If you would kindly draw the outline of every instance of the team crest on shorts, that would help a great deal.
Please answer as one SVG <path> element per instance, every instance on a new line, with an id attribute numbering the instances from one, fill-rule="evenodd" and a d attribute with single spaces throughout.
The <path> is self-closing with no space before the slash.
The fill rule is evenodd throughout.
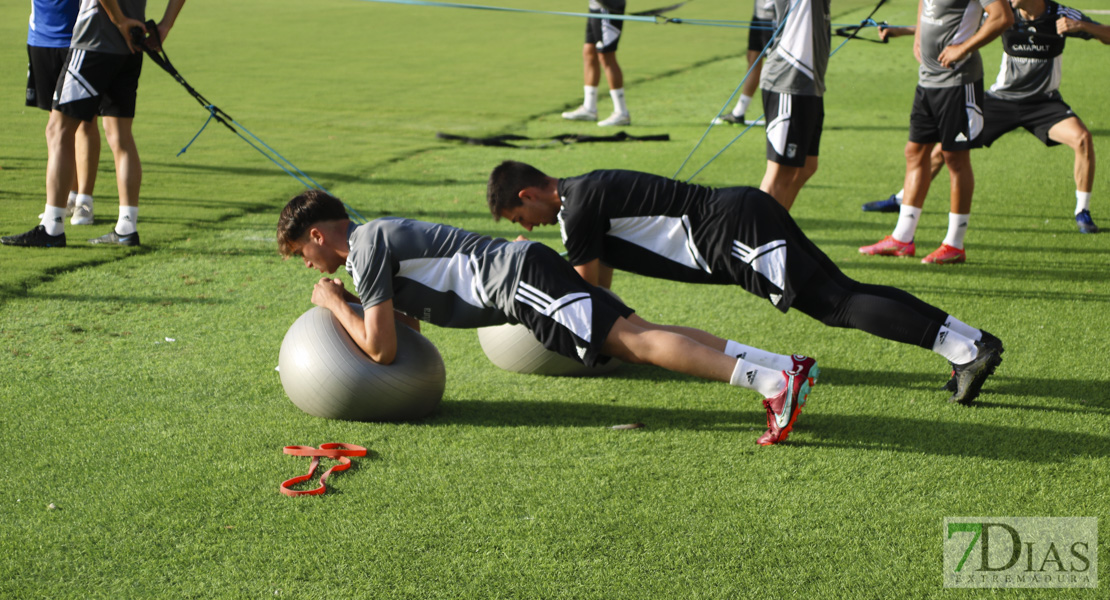
<path id="1" fill-rule="evenodd" d="M 786 148 L 786 152 L 785 156 L 788 158 L 794 158 L 796 154 L 797 145 L 793 143 L 789 143 Z"/>

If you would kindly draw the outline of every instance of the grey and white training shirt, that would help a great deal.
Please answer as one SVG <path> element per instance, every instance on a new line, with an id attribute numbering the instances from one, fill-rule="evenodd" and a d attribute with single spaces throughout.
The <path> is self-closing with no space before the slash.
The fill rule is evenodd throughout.
<path id="1" fill-rule="evenodd" d="M 532 242 L 508 242 L 445 225 L 394 217 L 382 217 L 360 226 L 351 225 L 348 235 L 350 249 L 346 264 L 362 304 L 367 309 L 391 299 L 395 309 L 411 317 L 443 327 L 472 328 L 516 322 L 513 295 L 518 283 L 525 255 Z"/>
<path id="2" fill-rule="evenodd" d="M 962 61 L 949 68 L 943 68 L 937 58 L 946 47 L 964 42 L 978 30 L 985 8 L 997 0 L 922 0 L 919 24 L 921 64 L 919 68 L 919 86 L 927 88 L 939 88 L 965 85 L 983 79 L 982 61 L 978 51 L 974 51 Z"/>
<path id="3" fill-rule="evenodd" d="M 1090 34 L 1080 32 L 1061 35 L 1056 32 L 1056 21 L 1062 17 L 1088 22 L 1095 22 L 1078 10 L 1060 5 L 1052 0 L 1046 0 L 1045 13 L 1031 20 L 1023 19 L 1019 10 L 1014 11 L 1014 25 L 1002 34 L 1004 52 L 997 80 L 990 88 L 989 93 L 1000 99 L 1013 101 L 1057 97 L 1061 78 L 1062 55 L 1067 37 L 1074 37 L 1085 40 L 1094 39 Z"/>
<path id="4" fill-rule="evenodd" d="M 71 48 L 114 54 L 131 54 L 122 35 L 98 0 L 81 0 L 77 20 L 74 26 L 71 44 Z M 125 16 L 145 22 L 146 0 L 118 0 L 119 8 Z"/>
<path id="5" fill-rule="evenodd" d="M 786 20 L 768 51 L 762 71 L 760 87 L 765 90 L 782 94 L 822 96 L 825 90 L 825 75 L 829 58 L 831 33 L 830 16 L 830 0 L 773 0 L 775 27 Z"/>

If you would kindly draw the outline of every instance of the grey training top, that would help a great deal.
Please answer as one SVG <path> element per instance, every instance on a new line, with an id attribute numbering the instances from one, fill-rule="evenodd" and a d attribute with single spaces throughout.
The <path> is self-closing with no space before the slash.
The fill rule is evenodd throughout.
<path id="1" fill-rule="evenodd" d="M 131 54 L 121 33 L 97 0 L 81 0 L 80 8 L 73 32 L 71 48 L 114 54 Z M 125 16 L 145 22 L 145 12 L 146 0 L 118 0 L 119 7 Z"/>
<path id="2" fill-rule="evenodd" d="M 996 81 L 989 91 L 991 95 L 1004 100 L 1017 101 L 1058 97 L 1061 78 L 1062 53 L 1068 36 L 1086 40 L 1093 39 L 1090 34 L 1080 32 L 1061 35 L 1056 32 L 1056 21 L 1063 16 L 1078 21 L 1095 22 L 1078 10 L 1062 6 L 1051 0 L 1047 0 L 1045 13 L 1034 19 L 1025 21 L 1020 11 L 1014 11 L 1015 24 L 1002 34 L 1004 52 L 999 73 Z"/>
<path id="3" fill-rule="evenodd" d="M 983 79 L 982 61 L 978 51 L 972 52 L 962 61 L 949 68 L 942 67 L 937 58 L 946 47 L 966 41 L 977 31 L 985 8 L 997 0 L 922 0 L 919 24 L 921 64 L 919 68 L 919 86 L 927 88 L 938 88 L 960 86 Z"/>
<path id="4" fill-rule="evenodd" d="M 772 0 L 775 26 L 786 21 L 768 51 L 762 71 L 760 87 L 765 90 L 783 94 L 822 96 L 825 90 L 824 80 L 830 52 L 830 0 Z"/>
<path id="5" fill-rule="evenodd" d="M 359 226 L 352 225 L 348 235 L 350 248 L 345 267 L 352 276 L 360 300 L 366 309 L 392 299 L 394 308 L 411 317 L 443 327 L 472 328 L 517 322 L 513 299 L 526 252 L 533 242 L 508 242 L 449 226 L 402 218 L 383 217 Z"/>

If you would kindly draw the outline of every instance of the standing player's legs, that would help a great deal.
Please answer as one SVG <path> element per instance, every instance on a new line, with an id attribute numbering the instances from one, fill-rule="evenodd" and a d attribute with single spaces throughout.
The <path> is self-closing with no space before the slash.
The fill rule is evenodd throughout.
<path id="1" fill-rule="evenodd" d="M 100 107 L 105 133 L 112 151 L 116 169 L 117 187 L 119 198 L 119 211 L 116 225 L 108 234 L 89 240 L 93 244 L 140 246 L 139 235 L 136 228 L 142 175 L 141 161 L 133 133 L 133 122 L 135 114 L 138 82 L 142 67 L 142 53 L 115 56 L 116 70 L 105 85 L 105 100 Z"/>
<path id="2" fill-rule="evenodd" d="M 763 103 L 766 116 L 767 168 L 759 188 L 770 195 L 789 211 L 799 191 L 817 170 L 820 141 L 824 115 L 823 99 L 819 97 L 776 93 L 763 90 Z"/>
<path id="3" fill-rule="evenodd" d="M 142 167 L 136 143 L 132 131 L 133 118 L 104 117 L 103 121 L 106 135 L 113 154 L 115 165 L 120 208 L 115 233 L 124 237 L 135 232 L 142 176 Z"/>
<path id="4" fill-rule="evenodd" d="M 974 186 L 969 150 L 980 147 L 984 121 L 981 107 L 983 103 L 982 81 L 970 84 L 946 88 L 917 88 L 911 113 L 909 140 L 905 148 L 906 174 L 898 221 L 892 234 L 875 244 L 858 248 L 862 254 L 889 256 L 913 256 L 915 252 L 914 238 L 933 173 L 932 155 L 935 145 L 940 144 L 945 164 L 949 166 L 951 181 L 951 196 L 948 233 L 940 247 L 921 261 L 939 264 L 964 262 L 966 256 L 963 245 Z"/>
<path id="5" fill-rule="evenodd" d="M 940 143 L 950 178 L 950 207 L 947 233 L 940 246 L 920 261 L 926 264 L 949 264 L 966 262 L 964 242 L 968 227 L 974 190 L 974 177 L 969 151 L 982 146 L 984 126 L 984 96 L 982 79 L 971 83 L 951 88 L 942 88 L 942 99 L 936 104 L 941 137 Z"/>
<path id="6" fill-rule="evenodd" d="M 75 148 L 75 176 L 70 195 L 74 201 L 74 213 L 70 223 L 76 225 L 89 225 L 93 223 L 93 195 L 98 171 L 101 146 L 101 138 L 97 123 L 94 118 L 92 121 L 81 121 L 74 140 Z"/>
<path id="7" fill-rule="evenodd" d="M 1099 230 L 1090 217 L 1089 204 L 1095 169 L 1095 153 L 1091 133 L 1078 117 L 1072 116 L 1054 124 L 1048 132 L 1048 137 L 1055 142 L 1067 145 L 1073 149 L 1075 155 L 1074 170 L 1074 177 L 1076 188 L 1076 203 L 1075 214 L 1078 227 L 1082 233 L 1097 233 Z"/>
<path id="8" fill-rule="evenodd" d="M 50 235 L 59 235 L 64 233 L 64 222 L 56 218 L 64 214 L 69 194 L 77 174 L 75 142 L 76 134 L 83 120 L 52 109 L 46 130 L 48 155 L 45 186 L 46 184 L 47 209 L 42 224 Z"/>

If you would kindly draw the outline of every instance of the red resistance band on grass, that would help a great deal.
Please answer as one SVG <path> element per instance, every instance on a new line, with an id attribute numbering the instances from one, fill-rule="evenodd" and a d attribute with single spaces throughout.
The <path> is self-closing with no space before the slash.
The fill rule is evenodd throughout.
<path id="1" fill-rule="evenodd" d="M 285 481 L 280 485 L 280 491 L 287 496 L 318 495 L 325 493 L 327 489 L 325 485 L 326 480 L 332 472 L 347 470 L 352 464 L 349 457 L 357 457 L 366 456 L 367 449 L 358 445 L 339 443 L 327 443 L 321 445 L 319 449 L 308 446 L 287 446 L 282 450 L 286 454 L 297 456 L 312 456 L 309 472 L 305 475 L 292 478 Z M 290 487 L 313 478 L 321 457 L 336 459 L 339 463 L 324 472 L 320 478 L 320 484 L 318 488 L 303 491 L 290 489 Z"/>

